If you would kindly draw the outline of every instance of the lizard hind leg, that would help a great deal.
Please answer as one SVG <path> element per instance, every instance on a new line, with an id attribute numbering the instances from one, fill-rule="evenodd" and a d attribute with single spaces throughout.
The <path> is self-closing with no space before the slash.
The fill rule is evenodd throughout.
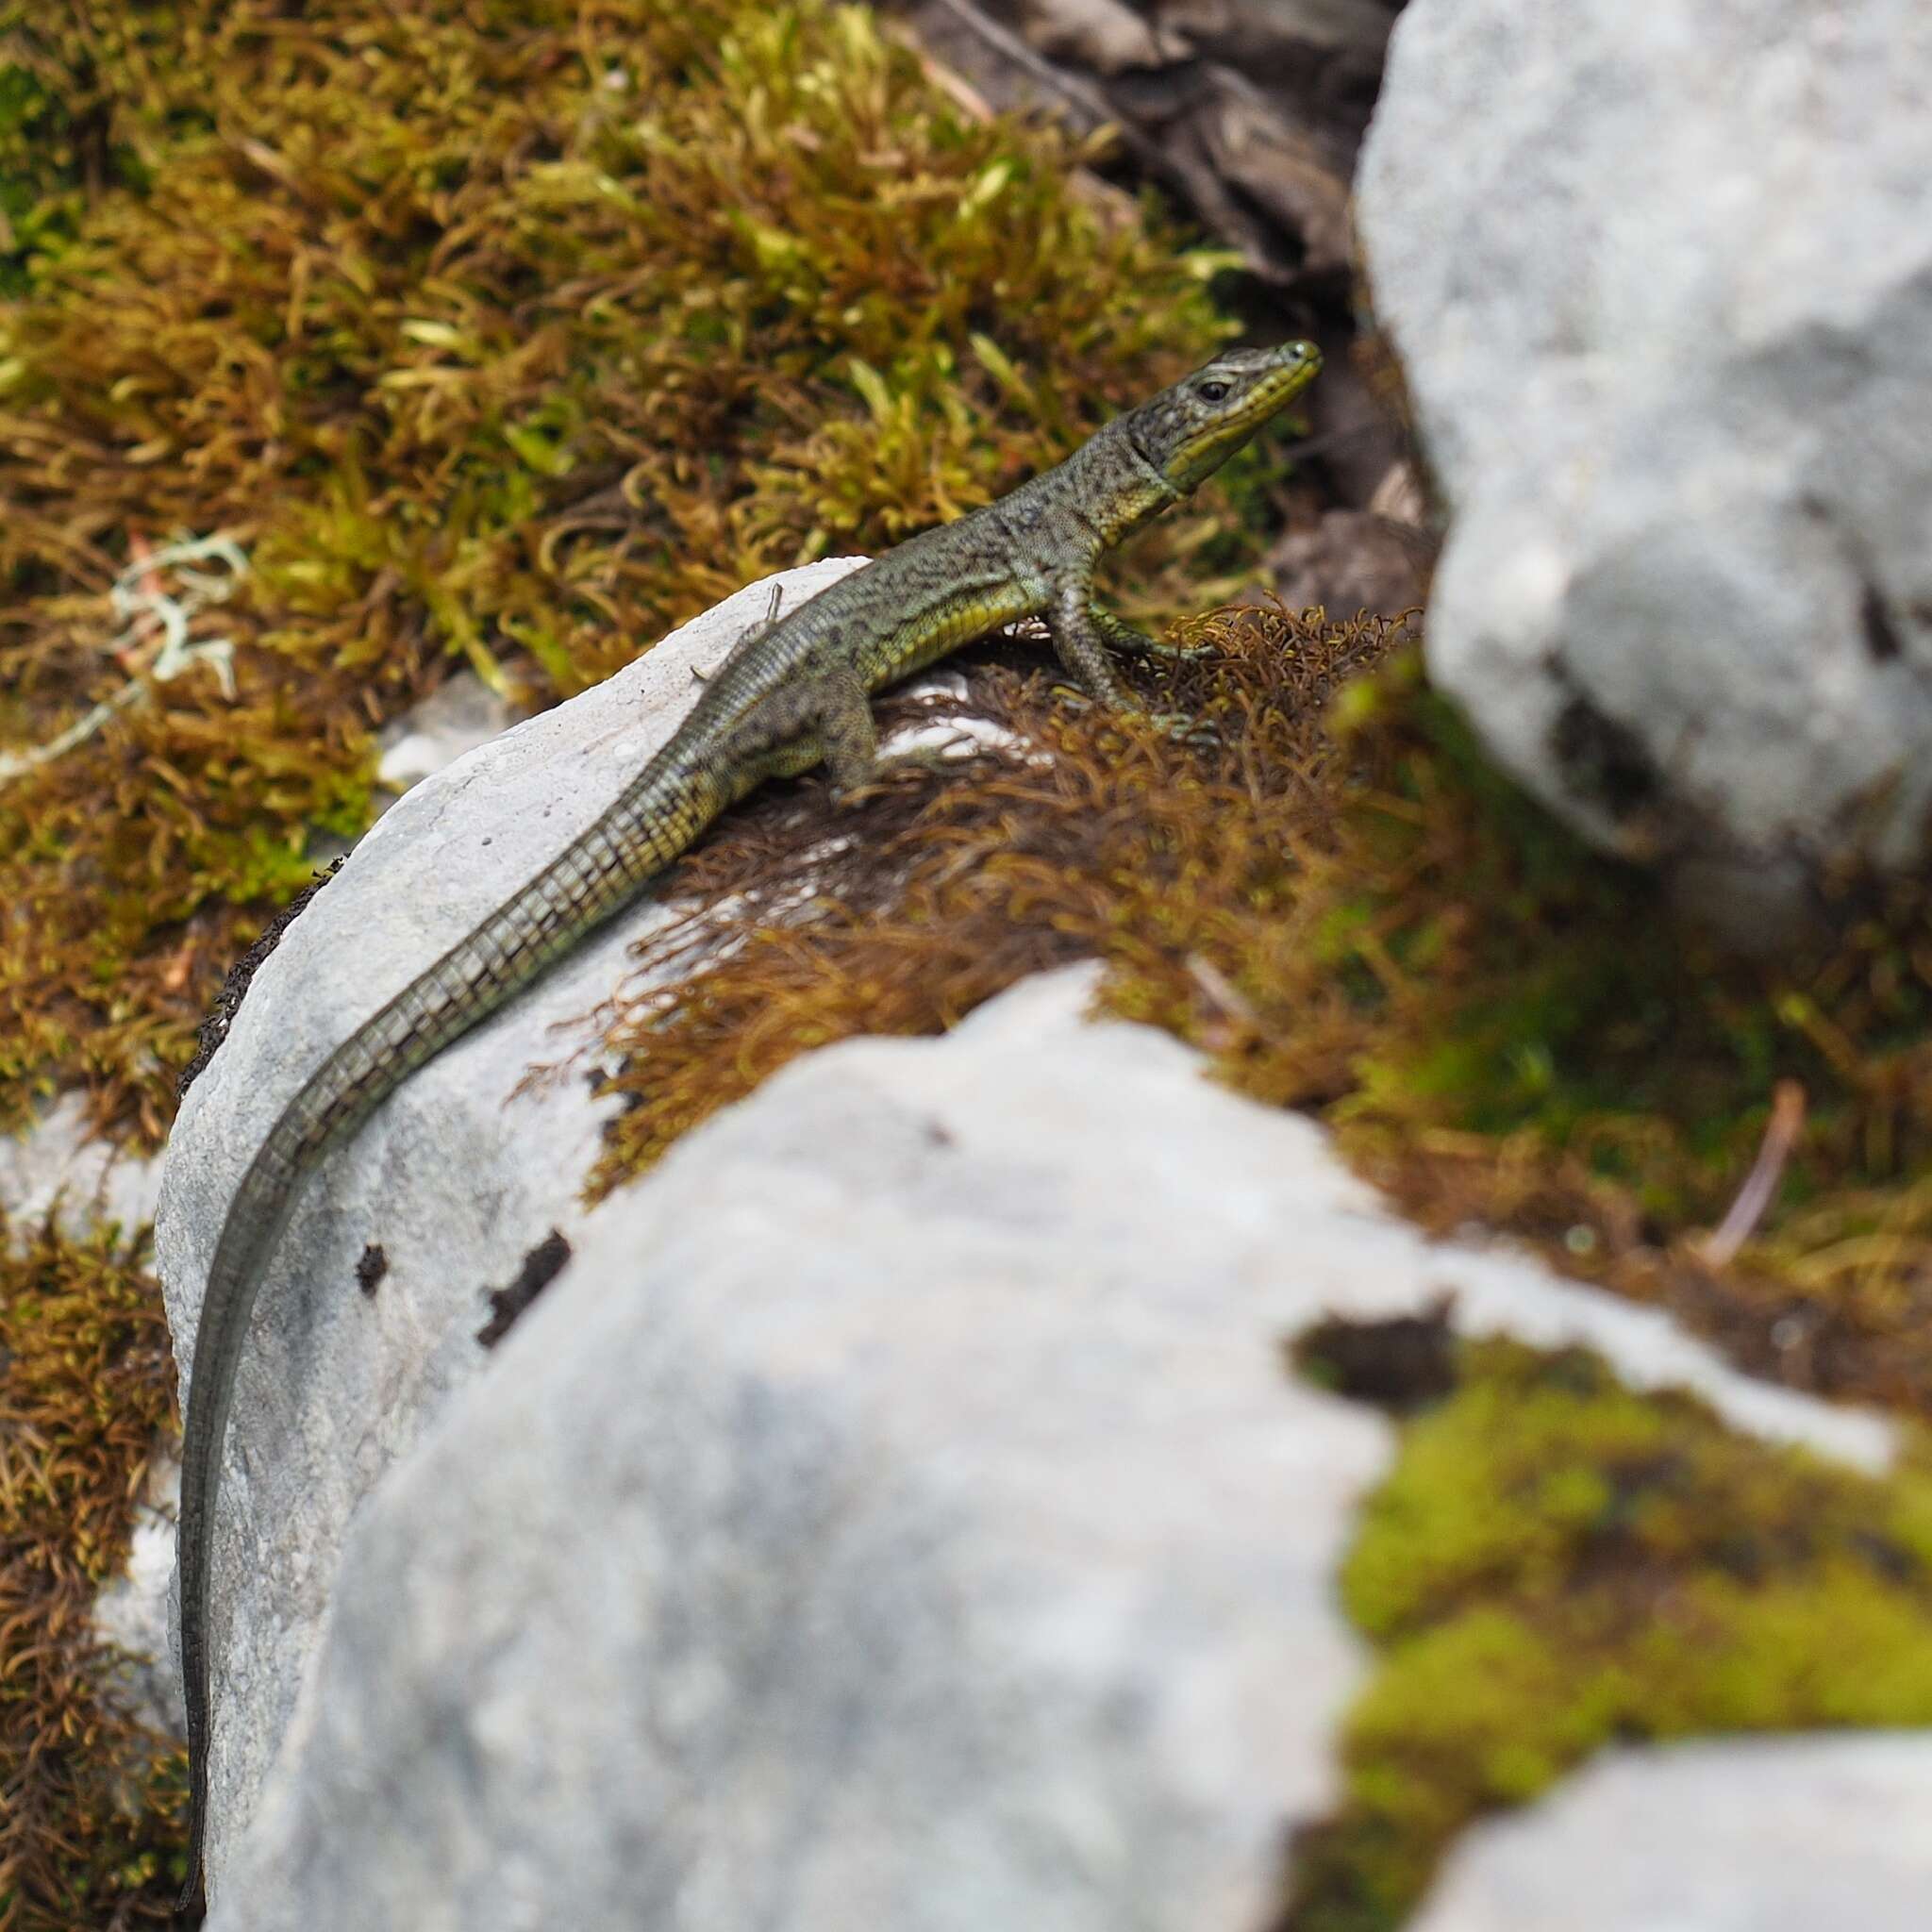
<path id="1" fill-rule="evenodd" d="M 876 729 L 865 687 L 855 674 L 828 676 L 819 688 L 820 707 L 815 722 L 818 741 L 829 771 L 834 797 L 841 800 L 873 783 L 881 769 Z"/>
<path id="2" fill-rule="evenodd" d="M 784 588 L 782 583 L 774 583 L 765 615 L 756 620 L 741 632 L 725 656 L 712 671 L 703 671 L 692 665 L 691 672 L 692 680 L 701 684 L 708 683 L 734 662 L 745 657 L 777 626 L 782 605 Z"/>
<path id="3" fill-rule="evenodd" d="M 880 755 L 876 728 L 864 687 L 855 675 L 821 684 L 821 707 L 815 722 L 816 738 L 830 772 L 834 800 L 843 803 L 891 771 L 907 768 L 941 772 L 955 762 L 944 743 Z"/>

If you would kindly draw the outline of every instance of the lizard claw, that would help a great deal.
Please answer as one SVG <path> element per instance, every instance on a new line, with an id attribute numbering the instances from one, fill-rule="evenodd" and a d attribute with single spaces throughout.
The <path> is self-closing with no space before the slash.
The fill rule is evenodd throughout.
<path id="1" fill-rule="evenodd" d="M 1135 706 L 1117 708 L 1115 715 L 1142 719 L 1176 742 L 1207 746 L 1218 745 L 1222 741 L 1217 727 L 1202 717 L 1183 712 L 1153 712 Z M 1051 694 L 1072 708 L 1082 709 L 1093 707 L 1096 701 L 1089 694 L 1068 686 L 1057 685 L 1050 688 Z"/>
<path id="2" fill-rule="evenodd" d="M 1182 712 L 1146 713 L 1150 722 L 1176 743 L 1208 747 L 1219 745 L 1222 741 L 1218 728 L 1205 718 Z"/>

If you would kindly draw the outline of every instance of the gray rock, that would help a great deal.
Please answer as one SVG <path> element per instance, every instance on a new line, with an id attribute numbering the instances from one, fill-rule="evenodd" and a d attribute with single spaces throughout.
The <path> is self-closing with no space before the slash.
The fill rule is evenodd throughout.
<path id="1" fill-rule="evenodd" d="M 1457 1847 L 1413 1932 L 1923 1932 L 1932 1890 L 1932 1733 L 1703 1743 L 1607 1753 L 1534 1808 L 1477 1825 Z"/>
<path id="2" fill-rule="evenodd" d="M 113 1654 L 108 1678 L 112 1695 L 122 1708 L 160 1734 L 180 1737 L 185 1733 L 185 1707 L 178 1670 L 169 1652 L 180 1468 L 174 1456 L 157 1455 L 136 1501 L 129 1548 L 125 1567 L 99 1590 L 92 1608 L 94 1637 Z"/>
<path id="3" fill-rule="evenodd" d="M 8 1237 L 17 1244 L 30 1239 L 35 1229 L 48 1222 L 72 1236 L 112 1223 L 127 1236 L 152 1219 L 159 1188 L 161 1161 L 126 1155 L 90 1130 L 85 1096 L 71 1091 L 49 1103 L 24 1135 L 0 1137 L 0 1212 L 6 1217 Z"/>
<path id="4" fill-rule="evenodd" d="M 1332 1800 L 1331 1733 L 1363 1665 L 1331 1599 L 1356 1502 L 1391 1453 L 1386 1423 L 1287 1375 L 1280 1342 L 1324 1312 L 1412 1313 L 1452 1288 L 1461 1327 L 1598 1347 L 1636 1384 L 1694 1386 L 1738 1425 L 1882 1469 L 1894 1449 L 1888 1424 L 1747 1380 L 1657 1314 L 1560 1281 L 1507 1249 L 1427 1242 L 1337 1164 L 1318 1128 L 1213 1087 L 1185 1048 L 1144 1028 L 1084 1024 L 1088 974 L 1019 987 L 941 1041 L 854 1041 L 795 1066 L 682 1143 L 649 1179 L 587 1214 L 576 1198 L 607 1115 L 576 1075 L 523 1088 L 525 1070 L 595 1039 L 586 1017 L 625 973 L 625 948 L 664 913 L 647 903 L 408 1082 L 314 1178 L 266 1281 L 240 1375 L 214 1570 L 213 1926 L 765 1928 L 1247 1925 L 1274 1892 L 1285 1825 Z M 691 680 L 767 603 L 754 586 L 584 697 L 517 727 L 408 793 L 287 933 L 181 1112 L 168 1158 L 157 1248 L 184 1369 L 207 1261 L 230 1190 L 272 1116 L 315 1059 L 599 809 L 691 701 Z M 489 1299 L 553 1226 L 575 1254 L 497 1350 L 478 1346 Z M 388 1262 L 372 1297 L 355 1279 L 367 1243 Z"/>
<path id="5" fill-rule="evenodd" d="M 1932 12 L 1919 0 L 1658 0 L 1642 8 L 1524 7 L 1511 0 L 1413 0 L 1398 23 L 1358 180 L 1357 218 L 1378 312 L 1403 356 L 1420 428 L 1454 513 L 1430 609 L 1429 663 L 1508 767 L 1607 849 L 1675 861 L 1733 924 L 1790 920 L 1805 882 L 1824 861 L 1852 855 L 1900 867 L 1924 858 L 1932 826 Z"/>
<path id="6" fill-rule="evenodd" d="M 647 898 L 635 915 L 588 942 L 539 986 L 433 1063 L 311 1179 L 262 1292 L 237 1384 L 212 1579 L 218 1680 L 209 1869 L 219 1874 L 235 1817 L 258 1784 L 287 1721 L 348 1514 L 383 1469 L 415 1441 L 426 1416 L 482 1367 L 474 1333 L 488 1314 L 485 1290 L 503 1287 L 553 1225 L 573 1236 L 583 1218 L 576 1201 L 605 1119 L 579 1079 L 516 1093 L 526 1068 L 564 1058 L 589 1036 L 580 1023 L 621 981 L 626 946 L 662 914 Z M 600 812 L 691 704 L 694 670 L 710 670 L 769 603 L 769 584 L 750 587 L 686 626 L 604 684 L 470 752 L 408 791 L 371 830 L 260 968 L 225 1041 L 187 1096 L 171 1135 L 156 1226 L 156 1249 L 183 1388 L 192 1371 L 194 1325 L 207 1268 L 231 1191 L 275 1117 L 316 1061 Z M 841 558 L 786 575 L 793 599 L 858 566 Z M 369 1246 L 381 1248 L 389 1268 L 372 1298 L 358 1291 L 356 1267 Z"/>
<path id="7" fill-rule="evenodd" d="M 1333 1549 L 1388 1451 L 1380 1419 L 1291 1382 L 1249 1297 L 1271 1229 L 1240 1224 L 1274 1188 L 1266 1148 L 1222 1174 L 1236 1214 L 1191 1243 L 1173 1151 L 1207 1089 L 1187 1054 L 1151 1034 L 1078 1025 L 1079 983 L 1009 994 L 940 1045 L 862 1043 L 791 1069 L 592 1220 L 571 1266 L 353 1533 L 299 1746 L 270 1793 L 212 1925 L 840 1927 L 1158 1927 L 1254 1923 L 1271 1892 L 1284 1818 L 1332 1794 L 1325 1740 L 1359 1664 L 1330 1599 Z M 1114 1129 L 1086 1141 L 1097 1105 Z"/>
<path id="8" fill-rule="evenodd" d="M 451 675 L 441 687 L 387 725 L 381 733 L 382 756 L 376 774 L 378 785 L 400 793 L 507 730 L 515 719 L 510 703 L 486 686 L 475 672 L 465 669 Z"/>

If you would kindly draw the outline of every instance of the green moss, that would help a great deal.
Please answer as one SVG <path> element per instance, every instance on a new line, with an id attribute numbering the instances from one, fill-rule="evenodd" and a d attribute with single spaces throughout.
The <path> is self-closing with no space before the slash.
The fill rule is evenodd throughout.
<path id="1" fill-rule="evenodd" d="M 1584 1351 L 1541 1354 L 1505 1341 L 1462 1345 L 1454 1393 L 1403 1424 L 1396 1467 L 1367 1503 L 1341 1583 L 1349 1616 L 1376 1647 L 1375 1671 L 1347 1716 L 1342 1745 L 1347 1794 L 1337 1815 L 1302 1834 L 1281 1932 L 1380 1932 L 1403 1923 L 1454 1834 L 1482 1811 L 1530 1800 L 1607 1741 L 1709 1733 L 1932 1723 L 1932 1465 L 1921 1451 L 1890 1480 L 1879 1481 L 1731 1432 L 1700 1401 L 1679 1392 L 1639 1395 Z"/>
<path id="2" fill-rule="evenodd" d="M 143 189 L 159 127 L 161 94 L 155 69 L 178 57 L 179 10 L 168 6 L 115 4 L 115 0 L 0 0 L 0 301 L 27 291 L 35 273 L 77 236 L 91 205 L 107 192 Z"/>
<path id="3" fill-rule="evenodd" d="M 126 1717 L 111 1687 L 116 1659 L 91 1634 L 93 1592 L 125 1563 L 135 1499 L 172 1408 L 174 1379 L 161 1307 L 143 1240 L 124 1243 L 111 1232 L 73 1242 L 47 1229 L 9 1248 L 10 1232 L 0 1224 L 0 1626 L 7 1634 L 7 1668 L 0 1674 L 0 1923 L 18 1932 L 70 1932 L 78 1925 L 165 1924 L 181 1872 L 183 1755 Z"/>
<path id="4" fill-rule="evenodd" d="M 1036 128 L 966 117 L 860 9 L 727 0 L 320 2 L 291 17 L 279 0 L 134 8 L 90 2 L 17 32 L 10 132 L 67 179 L 44 126 L 83 68 L 112 140 L 144 156 L 139 182 L 108 169 L 68 211 L 63 238 L 0 317 L 1 727 L 13 747 L 43 746 L 152 664 L 156 635 L 125 629 L 105 592 L 139 552 L 181 531 L 238 533 L 251 563 L 233 598 L 196 621 L 234 642 L 234 697 L 205 669 L 175 677 L 59 758 L 0 787 L 0 1062 L 11 1070 L 0 1127 L 17 1123 L 34 1089 L 86 1079 L 101 1124 L 151 1141 L 166 1124 L 169 1089 L 227 962 L 308 873 L 310 849 L 366 824 L 373 732 L 462 661 L 527 706 L 582 688 L 747 578 L 832 548 L 878 548 L 999 493 L 1199 357 L 1226 331 L 1207 299 L 1205 269 L 1156 218 L 1083 189 L 1075 146 Z M 1212 506 L 1147 549 L 1138 597 L 1172 608 L 1189 554 L 1217 524 Z"/>
<path id="5" fill-rule="evenodd" d="M 1540 1241 L 1562 1268 L 1674 1307 L 1758 1368 L 1803 1386 L 1932 1409 L 1932 1356 L 1920 1317 L 1932 1266 L 1932 895 L 1922 881 L 1843 883 L 1827 938 L 1759 962 L 1736 959 L 1676 915 L 1653 877 L 1591 854 L 1488 766 L 1457 715 L 1422 685 L 1412 664 L 1354 692 L 1342 727 L 1358 755 L 1359 782 L 1341 800 L 1336 864 L 1307 888 L 1312 906 L 1347 913 L 1323 929 L 1329 969 L 1349 975 L 1354 1013 L 1345 1089 L 1334 1093 L 1285 1025 L 1279 1052 L 1230 1071 L 1250 1091 L 1304 1105 L 1313 1085 L 1353 1158 L 1432 1226 L 1482 1220 Z M 1713 1263 L 1704 1248 L 1758 1158 L 1781 1086 L 1805 1115 L 1768 1207 L 1736 1254 Z M 1289 971 L 1271 1014 L 1307 991 Z"/>

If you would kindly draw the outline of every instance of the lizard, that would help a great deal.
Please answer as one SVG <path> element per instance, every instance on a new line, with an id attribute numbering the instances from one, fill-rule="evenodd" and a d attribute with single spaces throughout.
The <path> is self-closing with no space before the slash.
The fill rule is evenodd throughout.
<path id="1" fill-rule="evenodd" d="M 1066 460 L 993 502 L 912 538 L 778 616 L 776 605 L 736 641 L 675 731 L 591 825 L 321 1060 L 275 1121 L 231 1197 L 203 1289 L 186 1407 L 177 1539 L 180 1649 L 191 1766 L 189 1873 L 179 1909 L 192 1923 L 205 1906 L 203 1873 L 211 1734 L 209 1629 L 213 1535 L 227 1424 L 242 1344 L 261 1280 L 310 1169 L 412 1072 L 485 1018 L 641 891 L 721 815 L 760 783 L 826 764 L 836 798 L 869 783 L 880 761 L 868 696 L 982 636 L 1025 618 L 1043 618 L 1061 666 L 1099 704 L 1132 709 L 1108 653 L 1170 652 L 1097 605 L 1092 583 L 1097 558 L 1193 490 L 1315 378 L 1322 356 L 1311 342 L 1228 350 L 1151 400 L 1110 420 Z"/>

